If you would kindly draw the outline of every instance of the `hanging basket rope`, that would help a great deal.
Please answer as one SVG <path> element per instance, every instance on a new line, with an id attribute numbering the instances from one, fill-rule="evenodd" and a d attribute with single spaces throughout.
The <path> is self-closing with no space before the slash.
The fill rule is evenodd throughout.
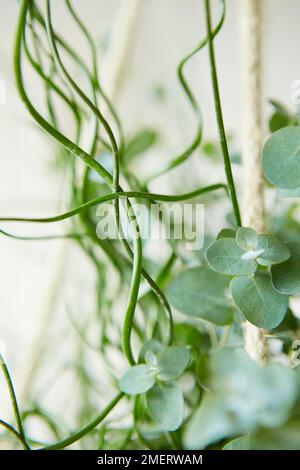
<path id="1" fill-rule="evenodd" d="M 242 215 L 243 225 L 252 228 L 261 234 L 265 229 L 264 204 L 263 175 L 262 177 L 260 156 L 262 140 L 261 97 L 261 40 L 262 6 L 261 0 L 241 0 L 240 4 L 241 12 L 241 33 L 242 67 L 243 117 L 242 157 L 244 172 L 244 201 Z M 264 331 L 245 321 L 244 330 L 245 349 L 251 357 L 261 364 L 267 360 L 267 346 Z"/>

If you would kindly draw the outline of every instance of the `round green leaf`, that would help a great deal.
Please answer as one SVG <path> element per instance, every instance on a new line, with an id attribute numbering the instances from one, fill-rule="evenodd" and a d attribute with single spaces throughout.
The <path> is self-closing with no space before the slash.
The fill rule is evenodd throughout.
<path id="1" fill-rule="evenodd" d="M 290 258 L 285 262 L 279 265 L 273 266 L 271 270 L 272 277 L 272 281 L 274 286 L 279 292 L 290 295 L 300 295 L 300 244 L 296 243 L 289 243 L 288 247 L 291 253 Z"/>
<path id="2" fill-rule="evenodd" d="M 158 364 L 158 360 L 156 355 L 152 351 L 148 350 L 145 355 L 145 361 L 148 366 L 149 364 L 149 367 L 153 369 L 153 368 L 157 368 Z"/>
<path id="3" fill-rule="evenodd" d="M 155 379 L 153 375 L 149 366 L 145 364 L 134 366 L 128 370 L 120 380 L 119 383 L 120 389 L 125 393 L 129 395 L 135 395 L 147 392 L 155 383 Z"/>
<path id="4" fill-rule="evenodd" d="M 146 393 L 146 400 L 149 413 L 155 422 L 159 425 L 160 429 L 166 432 L 170 431 L 174 431 L 179 428 L 183 420 L 184 414 L 184 403 L 182 391 L 176 383 L 177 382 L 168 382 L 164 384 L 157 384 Z"/>
<path id="5" fill-rule="evenodd" d="M 256 269 L 256 262 L 252 259 L 248 260 L 243 258 L 245 251 L 239 247 L 235 239 L 229 238 L 222 238 L 212 243 L 208 248 L 206 252 L 206 258 L 208 263 L 213 269 L 219 273 L 227 275 L 249 275 L 254 273 Z"/>
<path id="6" fill-rule="evenodd" d="M 261 328 L 272 329 L 279 325 L 284 317 L 288 307 L 288 297 L 275 290 L 271 282 L 270 274 L 266 272 L 255 273 L 255 276 L 241 277 L 234 278 L 231 282 L 231 291 L 233 299 L 236 305 L 249 322 Z"/>
<path id="7" fill-rule="evenodd" d="M 274 185 L 280 188 L 293 189 L 299 187 L 300 175 L 300 128 L 295 126 L 288 126 L 277 131 L 269 138 L 264 146 L 262 154 L 262 164 L 264 173 L 267 179 Z"/>
<path id="8" fill-rule="evenodd" d="M 184 371 L 188 365 L 190 359 L 190 355 L 189 351 L 186 347 L 182 346 L 174 346 L 172 347 L 168 347 L 163 350 L 158 354 L 157 359 L 157 364 L 159 371 L 157 374 L 158 379 L 164 381 L 173 380 L 180 376 Z"/>
<path id="9" fill-rule="evenodd" d="M 256 259 L 258 263 L 264 266 L 270 266 L 273 264 L 277 264 L 282 263 L 287 260 L 290 256 L 290 251 L 288 247 L 276 237 L 270 234 L 263 234 L 258 236 L 258 248 L 264 250 L 262 254 Z"/>
<path id="10" fill-rule="evenodd" d="M 168 292 L 169 298 L 171 303 L 177 310 L 186 315 L 198 317 L 219 325 L 226 325 L 232 321 L 233 310 L 226 294 L 229 287 L 229 281 L 223 276 L 218 274 L 203 266 L 186 270 L 179 274 L 171 283 Z"/>
<path id="11" fill-rule="evenodd" d="M 147 340 L 143 345 L 140 352 L 139 357 L 139 362 L 146 362 L 145 359 L 146 353 L 149 351 L 153 352 L 155 354 L 160 351 L 163 347 L 163 346 L 159 341 L 152 339 L 151 340 Z"/>
<path id="12" fill-rule="evenodd" d="M 239 247 L 244 250 L 248 251 L 256 249 L 258 244 L 258 236 L 256 232 L 252 229 L 247 227 L 242 227 L 240 228 L 239 228 L 236 234 L 236 241 Z"/>

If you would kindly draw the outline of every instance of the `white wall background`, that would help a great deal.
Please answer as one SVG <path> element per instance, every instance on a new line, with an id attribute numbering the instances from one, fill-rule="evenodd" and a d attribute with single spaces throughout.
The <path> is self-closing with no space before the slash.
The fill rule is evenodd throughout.
<path id="1" fill-rule="evenodd" d="M 162 129 L 165 136 L 160 152 L 155 154 L 149 168 L 155 166 L 158 160 L 168 159 L 186 143 L 192 134 L 194 122 L 176 79 L 176 65 L 182 56 L 205 35 L 201 0 L 141 0 L 142 5 L 135 40 L 126 65 L 126 72 L 116 104 L 128 134 L 142 126 L 151 126 Z M 0 79 L 5 83 L 6 99 L 0 106 L 0 215 L 44 215 L 58 212 L 61 193 L 61 182 L 50 163 L 53 153 L 53 144 L 35 127 L 17 96 L 14 83 L 12 65 L 12 49 L 18 9 L 18 2 L 11 0 L 0 0 Z M 21 385 L 22 376 L 28 365 L 26 359 L 31 350 L 42 312 L 47 288 L 60 244 L 59 242 L 20 242 L 0 236 L 0 339 L 6 343 L 9 365 L 18 389 Z M 269 111 L 266 99 L 275 97 L 291 106 L 292 83 L 300 77 L 299 32 L 300 0 L 262 0 L 265 8 L 264 19 L 264 60 L 263 81 L 265 114 Z M 240 0 L 227 0 L 228 13 L 224 28 L 216 41 L 217 58 L 226 128 L 239 139 L 242 104 L 240 97 L 240 59 L 238 17 Z M 188 67 L 189 79 L 202 107 L 204 118 L 205 138 L 216 136 L 216 131 L 206 50 L 193 59 Z M 73 0 L 74 5 L 101 45 L 109 37 L 110 28 L 121 0 Z M 62 0 L 52 0 L 54 7 L 54 19 L 56 27 L 73 43 L 81 54 L 85 54 L 84 44 L 74 26 L 66 18 Z M 19 225 L 8 225 L 13 233 L 50 233 L 50 228 Z M 28 72 L 28 89 L 37 104 L 41 93 L 40 83 L 32 73 Z M 168 98 L 165 105 L 153 106 L 153 90 L 158 84 L 165 88 Z M 0 417 L 6 417 L 10 415 L 3 385 L 0 378 Z M 193 162 L 195 172 L 199 172 L 199 179 L 207 177 L 198 159 Z M 73 282 L 83 288 L 82 280 L 75 275 Z M 157 181 L 156 189 L 167 190 Z M 59 353 L 52 363 L 59 364 Z M 61 232 L 59 224 L 52 232 Z M 60 314 L 64 315 L 62 304 Z"/>

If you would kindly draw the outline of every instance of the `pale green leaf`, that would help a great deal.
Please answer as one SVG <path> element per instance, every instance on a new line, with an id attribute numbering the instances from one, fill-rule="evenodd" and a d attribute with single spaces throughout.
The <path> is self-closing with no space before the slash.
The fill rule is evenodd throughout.
<path id="1" fill-rule="evenodd" d="M 243 258 L 245 251 L 239 247 L 235 239 L 229 238 L 222 238 L 212 243 L 208 248 L 206 252 L 206 258 L 208 263 L 211 267 L 213 269 L 219 273 L 227 275 L 249 275 L 254 273 L 256 269 L 256 262 L 252 259 L 248 260 Z"/>
<path id="2" fill-rule="evenodd" d="M 208 396 L 201 404 L 199 409 L 194 414 L 188 424 L 184 437 L 185 448 L 192 450 L 199 450 L 204 449 L 208 446 L 227 437 L 237 434 L 240 430 L 235 421 L 230 415 L 224 407 L 221 400 L 217 400 L 210 396 Z"/>
<path id="3" fill-rule="evenodd" d="M 145 355 L 145 360 L 146 364 L 148 364 L 150 368 L 156 368 L 158 365 L 158 360 L 156 354 L 155 355 L 152 351 L 148 350 Z"/>
<path id="4" fill-rule="evenodd" d="M 216 273 L 208 268 L 203 266 L 186 270 L 177 275 L 170 285 L 168 291 L 169 298 L 172 305 L 179 311 L 184 314 L 191 316 L 198 317 L 219 325 L 229 324 L 232 320 L 233 309 L 228 299 L 227 293 L 229 286 L 228 280 L 223 276 Z"/>
<path id="5" fill-rule="evenodd" d="M 129 142 L 125 150 L 125 156 L 128 161 L 133 159 L 140 154 L 147 150 L 157 142 L 158 136 L 156 132 L 152 130 L 146 129 L 136 134 Z"/>
<path id="6" fill-rule="evenodd" d="M 236 241 L 239 247 L 244 250 L 248 251 L 252 251 L 256 249 L 258 244 L 258 237 L 257 233 L 253 229 L 246 227 L 243 227 L 239 228 L 236 234 Z"/>
<path id="7" fill-rule="evenodd" d="M 255 276 L 241 277 L 234 278 L 231 282 L 231 292 L 233 300 L 238 308 L 243 314 L 249 322 L 261 328 L 272 329 L 279 325 L 283 319 L 288 308 L 288 297 L 275 290 L 271 282 L 270 274 L 266 272 L 255 273 Z"/>
<path id="8" fill-rule="evenodd" d="M 269 138 L 264 146 L 262 154 L 262 164 L 264 173 L 267 179 L 274 185 L 280 188 L 293 189 L 299 187 L 300 175 L 300 128 L 296 126 L 288 126 L 277 131 Z"/>
<path id="9" fill-rule="evenodd" d="M 149 414 L 158 425 L 161 430 L 166 431 L 174 431 L 179 428 L 183 420 L 184 414 L 184 403 L 182 391 L 176 383 L 177 382 L 168 382 L 163 384 L 157 384 L 148 391 L 146 395 L 146 400 Z"/>
<path id="10" fill-rule="evenodd" d="M 258 236 L 258 249 L 263 250 L 262 254 L 257 258 L 257 262 L 262 265 L 266 266 L 270 266 L 274 264 L 282 263 L 287 260 L 290 256 L 290 251 L 288 247 L 283 242 L 273 235 L 269 234 L 263 234 Z"/>
<path id="11" fill-rule="evenodd" d="M 125 393 L 129 395 L 135 395 L 147 392 L 154 385 L 155 381 L 154 375 L 153 375 L 149 366 L 145 364 L 142 364 L 131 367 L 122 377 L 119 382 L 120 389 Z"/>
<path id="12" fill-rule="evenodd" d="M 289 243 L 288 247 L 291 253 L 290 258 L 285 262 L 279 265 L 272 266 L 271 272 L 272 276 L 272 281 L 274 286 L 279 292 L 290 295 L 300 295 L 300 243 Z"/>
<path id="13" fill-rule="evenodd" d="M 139 362 L 145 362 L 145 358 L 147 351 L 150 351 L 154 353 L 155 354 L 159 352 L 163 347 L 163 346 L 159 341 L 152 339 L 151 340 L 147 340 L 143 345 L 140 352 L 139 357 Z"/>
<path id="14" fill-rule="evenodd" d="M 184 371 L 189 364 L 190 356 L 189 350 L 183 346 L 172 346 L 164 349 L 158 354 L 157 359 L 157 364 L 159 371 L 157 374 L 158 379 L 164 381 L 173 380 L 179 377 Z"/>

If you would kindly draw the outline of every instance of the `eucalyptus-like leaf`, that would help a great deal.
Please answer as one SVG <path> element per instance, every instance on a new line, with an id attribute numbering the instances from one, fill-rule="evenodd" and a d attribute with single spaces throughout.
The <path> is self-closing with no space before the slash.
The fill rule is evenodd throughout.
<path id="1" fill-rule="evenodd" d="M 290 258 L 285 262 L 279 265 L 273 266 L 271 270 L 272 277 L 272 281 L 274 286 L 279 292 L 290 295 L 300 295 L 300 243 L 289 243 L 288 247 L 291 253 Z"/>
<path id="2" fill-rule="evenodd" d="M 170 431 L 174 431 L 179 428 L 183 420 L 184 414 L 184 401 L 182 392 L 176 382 L 168 382 L 161 384 L 157 384 L 147 392 L 146 397 L 147 407 L 150 415 L 158 425 L 160 429 L 166 432 Z"/>
<path id="3" fill-rule="evenodd" d="M 257 258 L 257 262 L 261 265 L 266 266 L 270 266 L 274 264 L 282 263 L 287 260 L 290 256 L 290 251 L 287 245 L 283 243 L 283 242 L 273 235 L 269 234 L 263 234 L 258 236 L 258 249 L 262 250 L 262 254 Z"/>
<path id="4" fill-rule="evenodd" d="M 297 126 L 289 126 L 281 129 L 274 133 L 267 141 L 264 146 L 262 154 L 262 164 L 264 173 L 267 179 L 274 185 L 280 188 L 293 189 L 299 187 L 300 175 L 300 128 Z"/>
<path id="5" fill-rule="evenodd" d="M 208 263 L 211 267 L 213 269 L 219 273 L 227 275 L 249 275 L 254 273 L 256 269 L 256 262 L 252 259 L 248 260 L 243 258 L 245 251 L 239 247 L 235 239 L 229 238 L 222 238 L 212 243 L 208 248 L 206 252 L 206 258 Z"/>
<path id="6" fill-rule="evenodd" d="M 200 450 L 210 445 L 227 437 L 230 437 L 242 431 L 235 421 L 223 405 L 222 400 L 209 396 L 203 400 L 199 408 L 193 415 L 188 424 L 187 429 L 184 435 L 184 443 L 186 449 L 193 450 Z"/>
<path id="7" fill-rule="evenodd" d="M 147 392 L 155 383 L 155 379 L 150 367 L 146 364 L 142 364 L 131 367 L 123 376 L 119 382 L 120 389 L 125 393 L 129 395 L 135 395 Z"/>
<path id="8" fill-rule="evenodd" d="M 253 229 L 246 227 L 243 227 L 239 228 L 236 234 L 236 241 L 239 247 L 244 250 L 248 251 L 252 251 L 256 250 L 258 243 L 258 237 L 257 233 Z"/>
<path id="9" fill-rule="evenodd" d="M 139 357 L 139 362 L 146 362 L 145 359 L 146 353 L 149 351 L 154 352 L 152 353 L 157 354 L 162 348 L 163 350 L 163 346 L 159 341 L 152 339 L 151 340 L 147 340 L 143 345 L 140 352 Z"/>
<path id="10" fill-rule="evenodd" d="M 272 329 L 279 325 L 283 319 L 288 309 L 288 297 L 275 290 L 271 282 L 271 277 L 269 273 L 265 272 L 257 272 L 254 276 L 236 277 L 231 282 L 231 292 L 233 300 L 236 305 L 249 322 L 261 328 Z"/>
<path id="11" fill-rule="evenodd" d="M 159 370 L 157 374 L 157 378 L 163 381 L 167 381 L 176 379 L 182 374 L 189 364 L 190 356 L 189 350 L 183 346 L 173 346 L 163 349 L 157 356 L 157 366 Z"/>
<path id="12" fill-rule="evenodd" d="M 157 357 L 152 351 L 148 350 L 145 355 L 145 360 L 146 364 L 148 364 L 150 368 L 157 368 L 158 364 L 158 360 Z"/>
<path id="13" fill-rule="evenodd" d="M 226 325 L 232 321 L 233 309 L 228 299 L 227 293 L 229 286 L 229 281 L 223 276 L 216 273 L 207 267 L 204 266 L 185 270 L 175 277 L 169 287 L 168 294 L 171 304 L 180 312 L 189 316 L 197 317 L 209 321 L 218 325 Z"/>

